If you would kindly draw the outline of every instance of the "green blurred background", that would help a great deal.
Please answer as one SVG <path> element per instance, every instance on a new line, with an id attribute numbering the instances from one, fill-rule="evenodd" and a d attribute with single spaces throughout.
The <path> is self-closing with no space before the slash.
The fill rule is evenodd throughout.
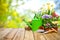
<path id="1" fill-rule="evenodd" d="M 17 7 L 22 5 L 23 6 L 26 2 L 25 0 L 14 0 L 14 1 L 12 0 L 0 0 L 0 28 L 3 28 L 1 27 L 6 28 L 23 28 L 27 26 L 25 22 L 23 20 L 24 17 L 26 20 L 27 21 L 33 20 L 32 19 L 34 15 L 34 13 L 38 13 L 40 12 L 33 11 L 29 9 L 24 11 L 24 12 L 23 16 L 21 12 L 20 14 L 16 9 Z M 15 4 L 16 5 L 13 5 L 11 4 L 15 1 Z M 56 21 L 58 22 L 59 25 L 60 23 L 60 21 Z M 27 0 L 27 2 L 30 1 L 31 0 Z M 19 5 L 18 2 L 21 2 Z M 20 9 L 19 11 L 21 11 Z M 33 14 L 30 14 L 31 13 Z M 31 16 L 30 17 L 30 15 L 31 15 Z"/>

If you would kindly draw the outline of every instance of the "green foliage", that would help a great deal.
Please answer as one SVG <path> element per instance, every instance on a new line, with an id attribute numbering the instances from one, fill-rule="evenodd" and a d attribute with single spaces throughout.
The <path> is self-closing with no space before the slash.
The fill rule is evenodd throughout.
<path id="1" fill-rule="evenodd" d="M 26 21 L 30 21 L 29 17 L 28 18 L 26 14 L 24 16 L 20 16 L 20 14 L 16 11 L 16 9 L 13 8 L 11 5 L 11 4 L 13 0 L 0 0 L 0 27 L 4 27 L 4 28 L 23 28 L 24 26 L 27 26 L 25 22 L 24 23 L 22 19 L 25 18 Z M 28 15 L 29 13 L 32 13 L 37 15 L 35 15 L 34 19 L 33 18 L 31 23 L 32 25 L 30 25 L 30 23 L 28 23 L 28 26 L 31 26 L 31 27 L 33 30 L 37 30 L 39 26 L 41 26 L 42 25 L 42 18 L 41 19 L 42 15 L 44 15 L 44 14 L 49 14 L 50 16 L 53 10 L 46 10 L 44 9 L 45 11 L 42 10 L 41 14 L 40 12 L 32 11 L 32 10 L 27 10 Z M 16 5 L 14 7 L 17 8 L 19 6 L 19 4 L 18 4 L 18 0 L 15 0 L 16 1 Z M 20 5 L 24 5 L 25 3 L 24 0 L 19 0 L 23 2 Z M 8 19 L 9 16 L 11 16 L 11 18 L 10 19 Z M 60 17 L 57 19 L 60 20 Z M 36 19 L 38 19 L 36 20 Z M 35 28 L 35 27 L 37 27 Z M 49 21 L 49 20 L 48 20 Z M 59 23 L 60 23 L 60 22 Z M 37 29 L 36 28 L 37 28 Z"/>

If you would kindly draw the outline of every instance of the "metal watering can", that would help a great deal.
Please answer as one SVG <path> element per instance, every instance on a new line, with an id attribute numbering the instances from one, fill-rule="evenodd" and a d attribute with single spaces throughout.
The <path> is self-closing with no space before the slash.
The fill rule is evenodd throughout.
<path id="1" fill-rule="evenodd" d="M 24 21 L 32 30 L 33 31 L 34 31 L 38 30 L 41 25 L 42 27 L 42 19 L 39 15 L 38 18 L 35 14 L 35 16 L 31 22 L 30 23 L 25 20 Z"/>

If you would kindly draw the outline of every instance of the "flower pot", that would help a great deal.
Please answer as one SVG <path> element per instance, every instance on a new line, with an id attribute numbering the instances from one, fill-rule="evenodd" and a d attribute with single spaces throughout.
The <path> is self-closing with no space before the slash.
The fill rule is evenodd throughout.
<path id="1" fill-rule="evenodd" d="M 28 31 L 32 29 L 29 27 L 25 27 L 25 30 L 29 30 Z"/>
<path id="2" fill-rule="evenodd" d="M 45 27 L 41 26 L 38 28 L 44 30 L 44 28 Z"/>
<path id="3" fill-rule="evenodd" d="M 57 31 L 58 31 L 58 27 L 52 27 Z"/>
<path id="4" fill-rule="evenodd" d="M 43 30 L 48 31 L 49 31 L 50 28 L 46 28 Z"/>

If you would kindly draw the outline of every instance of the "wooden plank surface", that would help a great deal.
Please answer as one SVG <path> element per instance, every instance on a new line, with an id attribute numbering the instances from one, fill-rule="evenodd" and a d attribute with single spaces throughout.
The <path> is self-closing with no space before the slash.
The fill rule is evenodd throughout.
<path id="1" fill-rule="evenodd" d="M 33 32 L 31 31 L 25 31 L 25 35 L 24 40 L 34 40 Z"/>
<path id="2" fill-rule="evenodd" d="M 59 29 L 57 34 L 60 35 L 60 29 Z"/>
<path id="3" fill-rule="evenodd" d="M 12 29 L 12 30 L 9 34 L 4 37 L 5 40 L 12 40 L 17 32 L 19 30 L 17 29 Z"/>
<path id="4" fill-rule="evenodd" d="M 0 28 L 0 32 L 4 30 L 4 28 Z"/>
<path id="5" fill-rule="evenodd" d="M 3 28 L 5 29 L 1 28 L 0 29 L 0 40 L 60 40 L 60 30 L 56 33 L 49 33 L 47 34 L 35 32 L 29 31 L 19 28 L 14 28 L 16 29 L 12 28 L 14 29 L 10 28 L 5 28 L 7 29 Z"/>
<path id="6" fill-rule="evenodd" d="M 57 34 L 59 33 L 52 33 L 53 35 L 51 36 L 55 36 L 53 37 L 57 39 L 55 40 L 60 40 L 60 35 Z"/>
<path id="7" fill-rule="evenodd" d="M 34 32 L 34 36 L 35 40 L 46 40 L 44 36 L 43 37 L 43 33 L 40 33 Z"/>
<path id="8" fill-rule="evenodd" d="M 23 40 L 24 38 L 25 30 L 23 29 L 19 29 L 14 38 L 12 39 L 15 40 Z"/>
<path id="9" fill-rule="evenodd" d="M 56 37 L 55 39 L 51 33 L 47 34 L 44 34 L 44 37 L 46 37 L 46 40 L 56 40 Z"/>
<path id="10" fill-rule="evenodd" d="M 1 31 L 0 36 L 0 40 L 4 40 L 3 39 L 7 34 L 9 34 L 9 32 L 13 29 L 4 29 L 4 31 Z"/>

